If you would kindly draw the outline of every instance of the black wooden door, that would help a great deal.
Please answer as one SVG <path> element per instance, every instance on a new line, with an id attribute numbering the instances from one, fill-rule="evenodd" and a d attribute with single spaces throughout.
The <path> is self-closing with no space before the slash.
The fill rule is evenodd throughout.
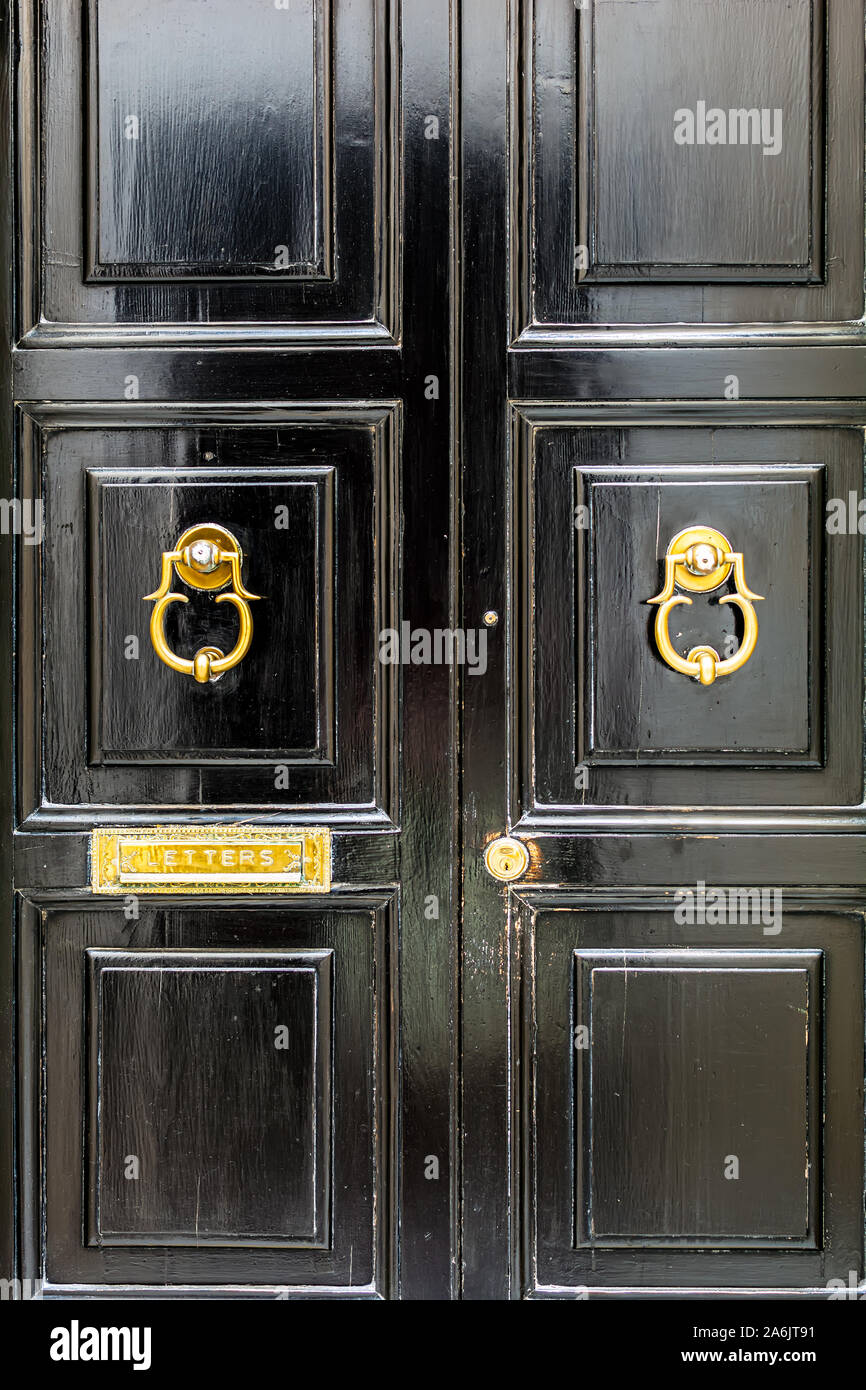
<path id="1" fill-rule="evenodd" d="M 831 1290 L 863 1281 L 863 440 L 863 6 L 832 1 L 517 0 L 465 7 L 461 56 L 463 237 L 462 424 L 467 613 L 500 612 L 485 681 L 465 681 L 463 758 L 466 877 L 463 968 L 464 1293 L 471 1298 L 640 1296 L 655 1291 Z"/>
<path id="2" fill-rule="evenodd" d="M 773 1292 L 817 1296 L 863 1280 L 864 593 L 863 4 L 852 0 L 170 0 L 18 0 L 3 35 L 9 80 L 2 104 L 9 193 L 2 222 L 7 384 L 3 417 L 4 857 L 3 1078 L 1 1274 L 55 1298 L 568 1298 Z"/>
<path id="3" fill-rule="evenodd" d="M 168 1296 L 448 1298 L 456 1291 L 453 1224 L 456 1205 L 452 894 L 456 755 L 452 664 L 404 665 L 400 624 L 440 631 L 454 627 L 449 313 L 451 136 L 448 5 L 365 0 L 21 1 L 6 32 L 14 157 L 3 237 L 15 243 L 14 414 L 3 408 L 6 496 L 41 508 L 42 532 L 5 541 L 5 629 L 16 625 L 16 793 L 5 822 L 17 917 L 4 931 L 4 1026 L 11 1039 L 13 983 L 18 1003 L 18 1110 L 3 1110 L 4 1274 L 42 1283 L 45 1296 Z M 13 747 L 5 714 L 6 792 Z"/>

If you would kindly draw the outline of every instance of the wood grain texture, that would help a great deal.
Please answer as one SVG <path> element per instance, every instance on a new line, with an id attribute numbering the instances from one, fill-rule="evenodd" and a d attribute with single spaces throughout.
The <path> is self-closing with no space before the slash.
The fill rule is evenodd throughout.
<path id="1" fill-rule="evenodd" d="M 0 541 L 0 655 L 10 668 L 2 732 L 19 799 L 1 828 L 12 849 L 21 925 L 5 932 L 0 988 L 17 987 L 15 1086 L 0 1136 L 0 1191 L 24 1277 L 46 1276 L 49 1298 L 533 1298 L 826 1297 L 826 1279 L 863 1273 L 863 537 L 823 532 L 824 497 L 863 491 L 863 5 L 789 0 L 602 0 L 597 119 L 582 116 L 585 13 L 568 0 L 291 1 L 256 32 L 249 5 L 208 4 L 218 23 L 190 64 L 173 16 L 204 16 L 200 0 L 131 13 L 126 0 L 16 0 L 15 281 L 3 284 L 8 343 L 2 386 L 19 404 L 6 489 L 47 503 L 43 547 Z M 96 899 L 88 890 L 88 835 L 93 825 L 220 824 L 329 825 L 335 878 L 328 897 Z M 777 688 L 760 664 L 719 697 L 715 727 L 693 690 L 658 682 L 644 613 L 670 528 L 701 501 L 723 511 L 752 583 L 776 605 L 762 632 Z M 114 661 L 120 628 L 144 636 L 153 562 L 202 498 L 242 532 L 246 578 L 262 598 L 248 667 L 200 700 L 153 661 L 137 682 Z M 774 167 L 708 184 L 691 164 L 686 205 L 653 133 L 694 77 L 758 81 L 791 115 L 792 143 Z M 376 634 L 404 619 L 419 628 L 485 630 L 484 676 L 441 665 L 382 666 Z M 782 892 L 782 932 L 767 937 L 759 921 L 684 926 L 672 915 L 677 891 L 702 884 Z M 488 841 L 515 829 L 530 849 L 526 878 L 509 892 L 482 867 Z M 114 161 L 124 92 L 133 91 L 152 140 L 135 171 Z M 578 1070 L 576 954 L 596 977 L 589 1080 Z M 320 1016 L 296 962 L 328 961 L 333 1002 L 327 1083 Z M 595 271 L 579 279 L 574 252 L 590 186 L 580 163 L 597 174 Z M 259 1042 L 276 1000 L 298 1038 L 285 1075 Z M 292 484 L 295 551 L 264 526 L 275 488 Z M 235 630 L 205 608 L 171 633 L 180 646 Z M 149 1177 L 136 1194 L 115 1165 L 131 1126 Z M 268 270 L 259 248 L 287 220 L 288 265 Z M 300 17 L 288 62 L 256 43 Z M 740 1187 L 717 1177 L 716 1149 L 745 1159 Z M 592 761 L 591 802 L 573 784 L 576 757 Z M 588 537 L 574 531 L 572 512 L 595 492 Z M 133 52 L 114 20 L 125 17 L 147 43 Z M 333 657 L 313 639 L 333 612 Z M 289 787 L 275 787 L 270 757 L 289 763 Z M 593 1092 L 592 1135 L 577 1100 Z"/>
<path id="2" fill-rule="evenodd" d="M 91 84 L 91 277 L 117 279 L 230 277 L 259 274 L 314 278 L 326 275 L 326 248 L 330 251 L 331 227 L 322 223 L 331 205 L 324 200 L 334 175 L 330 162 L 330 0 L 289 0 L 282 8 L 239 5 L 232 0 L 160 0 L 144 9 L 127 0 L 91 0 L 88 25 Z"/>
<path id="3" fill-rule="evenodd" d="M 291 0 L 290 8 L 193 0 L 138 9 L 124 0 L 100 0 L 72 8 L 60 0 L 39 7 L 24 0 L 20 163 L 21 179 L 39 205 L 21 223 L 21 295 L 17 336 L 33 342 L 291 342 L 326 343 L 399 341 L 399 147 L 395 122 L 396 47 L 392 43 L 390 5 L 331 6 L 330 0 Z M 124 117 L 139 114 L 139 141 L 125 139 Z M 46 177 L 30 180 L 37 161 Z"/>
<path id="4" fill-rule="evenodd" d="M 90 1174 L 90 1245 L 329 1247 L 332 1157 L 331 1100 L 333 1073 L 331 1029 L 333 952 L 108 951 L 88 949 L 89 1120 Z"/>
<path id="5" fill-rule="evenodd" d="M 823 91 L 824 7 L 820 0 L 776 0 L 755 6 L 750 0 L 715 0 L 697 5 L 674 0 L 650 0 L 625 15 L 615 0 L 596 0 L 579 15 L 578 53 L 581 150 L 577 173 L 581 213 L 576 236 L 591 251 L 585 279 L 661 278 L 696 283 L 733 277 L 742 282 L 782 278 L 789 283 L 821 280 L 824 120 Z M 729 111 L 769 112 L 758 139 L 729 119 Z M 714 126 L 712 138 L 724 136 L 727 143 L 710 145 L 697 101 L 708 111 L 725 110 L 724 130 Z M 675 141 L 676 113 L 684 109 L 695 114 L 694 144 Z"/>
<path id="6" fill-rule="evenodd" d="M 745 324 L 762 325 L 772 337 L 788 322 L 857 320 L 863 312 L 863 250 L 846 230 L 862 217 L 863 134 L 847 113 L 862 106 L 864 71 L 863 8 L 784 0 L 641 0 L 624 11 L 618 0 L 592 0 L 577 12 L 570 0 L 513 0 L 511 67 L 514 97 L 511 149 L 513 181 L 511 337 L 542 335 L 552 342 L 578 336 L 590 342 L 605 325 L 696 325 L 736 335 Z M 783 142 L 777 157 L 751 146 L 680 146 L 673 141 L 675 111 L 696 108 L 699 100 L 711 108 L 783 111 Z"/>
<path id="7" fill-rule="evenodd" d="M 586 902 L 573 893 L 529 894 L 517 906 L 521 929 L 513 938 L 514 987 L 520 1001 L 514 1017 L 515 1120 L 521 1132 L 526 1225 L 531 1254 L 525 1268 L 523 1294 L 594 1288 L 820 1286 L 849 1255 L 859 1269 L 861 1239 L 859 1201 L 863 1178 L 861 1117 L 863 920 L 862 911 L 827 911 L 786 896 L 780 934 L 767 937 L 758 922 L 677 923 L 670 903 Z M 739 1178 L 724 1178 L 730 1157 L 740 1157 Z"/>

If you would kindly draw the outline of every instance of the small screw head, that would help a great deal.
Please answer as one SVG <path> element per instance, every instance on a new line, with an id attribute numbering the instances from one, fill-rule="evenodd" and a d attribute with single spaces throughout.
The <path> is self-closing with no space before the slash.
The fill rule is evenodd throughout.
<path id="1" fill-rule="evenodd" d="M 496 626 L 499 620 L 499 614 L 494 610 L 487 610 L 483 616 L 483 622 L 488 627 L 492 627 Z"/>

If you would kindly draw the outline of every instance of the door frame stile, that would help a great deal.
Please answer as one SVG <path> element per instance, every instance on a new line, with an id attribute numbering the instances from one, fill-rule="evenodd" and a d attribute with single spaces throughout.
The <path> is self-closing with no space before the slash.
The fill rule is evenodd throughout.
<path id="1" fill-rule="evenodd" d="M 496 610 L 500 621 L 489 631 L 487 669 L 483 677 L 464 680 L 463 798 L 464 908 L 461 993 L 464 1041 L 462 1095 L 463 1297 L 472 1300 L 503 1300 L 519 1295 L 513 1256 L 515 1143 L 508 1021 L 512 986 L 508 932 L 509 894 L 487 874 L 483 862 L 484 845 L 507 830 L 509 756 L 506 750 L 509 648 L 514 639 L 508 609 L 509 449 L 507 413 L 508 271 L 508 217 L 507 68 L 509 7 L 498 0 L 475 0 L 464 7 L 461 37 L 461 222 L 463 333 L 461 436 L 462 440 L 464 515 L 463 627 L 479 627 L 484 612 Z"/>
<path id="2" fill-rule="evenodd" d="M 16 1145 L 15 1122 L 16 1047 L 14 1020 L 15 934 L 15 908 L 12 890 L 13 770 L 13 687 L 15 536 L 10 534 L 0 543 L 0 664 L 4 693 L 0 723 L 0 766 L 4 770 L 0 790 L 0 882 L 3 886 L 3 900 L 0 909 L 0 1119 L 0 1280 L 20 1277 L 16 1225 Z M 5 6 L 0 19 L 0 144 L 2 148 L 3 176 L 0 180 L 0 264 L 4 268 L 0 288 L 0 320 L 3 329 L 0 350 L 0 446 L 2 457 L 3 496 L 9 500 L 16 496 L 12 398 L 13 272 L 14 164 L 11 138 L 13 89 L 15 75 L 13 6 Z"/>

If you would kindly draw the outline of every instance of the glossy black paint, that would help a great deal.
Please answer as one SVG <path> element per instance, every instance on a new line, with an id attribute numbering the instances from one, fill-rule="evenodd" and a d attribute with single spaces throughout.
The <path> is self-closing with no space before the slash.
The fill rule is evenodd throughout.
<path id="1" fill-rule="evenodd" d="M 167 1276 L 180 1296 L 448 1298 L 457 1294 L 456 940 L 449 929 L 457 871 L 455 669 L 404 669 L 379 663 L 377 633 L 405 616 L 418 626 L 455 627 L 457 539 L 451 470 L 452 80 L 449 55 L 455 19 L 448 5 L 294 3 L 261 17 L 260 6 L 210 8 L 201 62 L 180 62 L 189 34 L 178 6 L 136 8 L 98 0 L 91 6 L 16 6 L 16 194 L 18 307 L 13 331 L 20 485 L 46 500 L 45 553 L 19 549 L 18 802 L 19 1174 L 3 1268 L 55 1280 L 50 1298 L 87 1286 L 95 1296 L 147 1297 Z M 331 899 L 152 898 L 135 921 L 88 894 L 88 830 L 93 824 L 225 821 L 331 824 L 334 833 Z M 249 658 L 210 707 L 149 653 L 145 595 L 155 587 L 160 553 L 201 504 L 244 533 L 245 580 L 261 598 Z M 303 1142 L 250 1145 L 272 1115 L 273 1056 L 263 1069 L 248 1049 L 268 1010 L 255 988 L 204 975 L 169 1007 L 157 1051 L 146 1045 L 155 1021 L 152 980 L 188 951 L 243 963 L 326 954 L 333 1006 L 320 1028 L 317 1114 Z M 123 1120 L 149 1111 L 158 1073 L 158 1105 L 183 1108 L 188 1129 L 149 1152 L 166 1172 L 135 1205 L 113 1162 Z M 286 997 L 296 1036 L 291 1084 L 308 1087 L 313 1014 Z M 294 508 L 290 535 L 268 525 L 276 487 L 307 488 Z M 116 992 L 99 993 L 102 958 L 117 950 L 134 966 Z M 206 1150 L 209 1232 L 197 1247 L 195 1189 Z M 136 165 L 116 163 L 132 153 L 118 118 L 133 101 L 141 108 Z M 120 627 L 140 640 L 138 678 L 116 663 Z M 209 1102 L 230 1068 L 220 1132 Z M 230 626 L 205 607 L 201 627 L 230 637 Z M 45 1095 L 52 1135 L 43 1152 L 38 1113 Z M 141 1030 L 131 1066 L 126 1029 L 135 1017 Z M 38 983 L 44 962 L 51 1001 L 43 1017 Z M 190 1044 L 210 1030 L 214 1046 L 195 1056 Z M 102 1086 L 102 1129 L 87 1125 Z M 194 644 L 200 632 L 177 627 L 171 639 Z M 441 122 L 437 140 L 424 137 L 428 112 Z M 275 786 L 275 765 L 289 765 L 289 787 Z M 103 1031 L 87 1022 L 102 996 Z M 232 1049 L 235 1012 L 249 1022 Z M 240 1154 L 263 1171 L 238 1176 Z"/>
<path id="2" fill-rule="evenodd" d="M 15 811 L 4 776 L 2 853 L 14 852 L 15 925 L 3 918 L 2 1002 L 17 994 L 17 1134 L 7 1072 L 0 1133 L 4 1271 L 49 1278 L 48 1296 L 148 1297 L 167 1280 L 175 1296 L 422 1298 L 609 1298 L 752 1290 L 818 1298 L 828 1278 L 863 1270 L 863 537 L 824 533 L 825 498 L 862 489 L 866 343 L 863 331 L 863 5 L 755 0 L 736 26 L 727 0 L 707 0 L 700 42 L 669 51 L 685 0 L 591 0 L 441 0 L 298 1 L 267 16 L 273 41 L 263 62 L 235 4 L 213 7 L 224 34 L 175 75 L 173 51 L 150 83 L 135 53 L 182 45 L 164 6 L 19 0 L 0 115 L 14 133 L 14 202 L 4 201 L 0 251 L 17 231 L 14 316 L 4 278 L 4 487 L 47 503 L 44 547 L 1 542 L 4 689 L 15 692 Z M 329 899 L 142 899 L 138 918 L 88 892 L 88 833 L 93 824 L 246 821 L 332 825 L 334 887 Z M 657 590 L 667 533 L 684 519 L 727 525 L 770 612 L 752 665 L 708 699 L 658 663 L 644 599 Z M 263 596 L 247 663 L 212 691 L 188 690 L 147 651 L 147 604 L 158 557 L 202 504 L 243 533 L 246 582 Z M 750 149 L 748 168 L 676 164 L 657 131 L 714 70 L 730 103 L 746 75 L 758 106 L 787 106 L 793 138 L 777 165 Z M 478 628 L 491 609 L 485 674 L 375 661 L 376 632 L 389 625 Z M 679 926 L 675 891 L 702 883 L 782 891 L 783 929 L 768 936 L 761 921 Z M 528 842 L 524 881 L 504 889 L 482 867 L 485 844 L 510 829 Z M 288 553 L 267 523 L 276 487 L 301 488 Z M 278 1003 L 297 1041 L 285 1078 L 262 1044 Z M 178 1105 L 186 1128 L 127 1140 L 123 1126 Z M 117 116 L 131 91 L 144 117 L 135 166 Z M 149 1184 L 135 1201 L 116 1160 L 143 1147 Z M 205 606 L 200 629 L 171 628 L 179 646 L 232 628 Z M 647 113 L 615 81 L 627 67 L 657 93 Z M 272 1097 L 285 1083 L 297 1108 L 288 1137 Z M 132 632 L 145 652 L 134 677 L 117 641 Z M 720 1165 L 732 1151 L 743 1161 L 742 1187 L 728 1184 Z M 588 488 L 595 508 L 588 534 L 572 525 Z M 284 265 L 266 259 L 287 209 Z M 585 1011 L 593 1025 L 588 1056 L 573 1045 Z M 2 720 L 3 767 L 12 768 L 12 719 Z M 299 23 L 285 63 L 278 22 Z M 226 1092 L 226 1126 L 213 1127 L 213 1096 Z M 289 787 L 274 787 L 273 763 L 290 764 Z"/>
<path id="3" fill-rule="evenodd" d="M 91 80 L 90 167 L 90 278 L 117 280 L 232 278 L 253 274 L 302 278 L 329 277 L 333 235 L 330 219 L 330 188 L 333 178 L 330 123 L 331 11 L 329 0 L 300 0 L 247 14 L 229 0 L 207 5 L 158 1 L 143 10 L 127 0 L 93 0 L 87 16 L 87 65 Z M 194 138 L 177 141 L 184 129 Z"/>
<path id="4" fill-rule="evenodd" d="M 841 484 L 862 492 L 864 400 L 862 214 L 863 8 L 821 4 L 737 7 L 679 5 L 520 0 L 463 11 L 461 61 L 463 307 L 464 612 L 507 607 L 510 625 L 493 649 L 486 682 L 464 682 L 463 803 L 466 862 L 463 935 L 464 1297 L 621 1298 L 745 1290 L 818 1298 L 840 1259 L 863 1276 L 863 635 L 862 535 L 826 533 L 824 507 Z M 681 469 L 691 482 L 682 524 L 721 508 L 777 610 L 764 628 L 791 624 L 762 678 L 744 668 L 726 692 L 683 690 L 654 654 L 647 607 L 678 512 L 661 494 Z M 804 137 L 790 148 L 785 194 L 727 149 L 713 167 L 658 140 L 676 107 L 742 104 L 751 74 L 758 107 L 777 84 Z M 781 890 L 785 907 L 780 936 L 766 936 L 759 921 L 678 925 L 676 891 L 703 883 Z M 769 1247 L 757 1187 L 725 1181 L 722 1164 L 738 1147 L 781 1156 L 768 1205 L 779 1204 Z M 768 1020 L 795 976 L 808 993 L 815 1026 L 808 1038 L 781 1027 L 747 1037 L 741 988 L 758 992 L 749 1009 Z M 482 869 L 483 847 L 508 827 L 527 841 L 531 863 L 521 884 L 496 886 Z M 616 957 L 587 1057 L 573 1043 L 586 972 L 606 951 Z M 746 507 L 745 477 L 759 490 L 782 476 L 810 491 L 808 504 Z M 706 1007 L 695 978 L 669 974 L 670 957 L 719 965 Z M 595 486 L 603 525 L 575 532 L 574 510 Z M 778 1081 L 791 1103 L 771 1119 L 762 1099 Z M 589 718 L 593 700 L 604 703 L 604 745 Z M 599 1110 L 591 1133 L 583 1104 L 590 1084 Z M 755 42 L 761 25 L 773 24 L 773 44 Z M 729 1148 L 710 1137 L 735 1129 Z M 684 43 L 692 19 L 701 38 Z"/>
<path id="5" fill-rule="evenodd" d="M 45 721 L 51 732 L 35 782 L 43 786 L 42 805 L 34 787 L 22 785 L 22 812 L 63 818 L 83 806 L 162 807 L 161 815 L 185 814 L 186 803 L 248 805 L 252 813 L 322 807 L 382 823 L 395 818 L 396 770 L 385 730 L 394 717 L 397 669 L 379 664 L 377 631 L 396 622 L 397 564 L 393 518 L 398 505 L 396 408 L 295 408 L 272 405 L 253 411 L 179 407 L 155 417 L 144 409 L 103 413 L 90 429 L 66 428 L 62 410 L 27 423 L 28 464 L 45 506 L 46 545 L 22 556 L 42 605 L 25 618 L 44 632 L 33 678 L 45 683 Z M 254 642 L 243 663 L 205 691 L 167 669 L 152 650 L 148 628 L 162 552 L 172 547 L 187 524 L 217 519 L 235 533 L 244 553 L 245 583 L 259 598 L 252 606 Z M 183 656 L 208 639 L 228 652 L 238 626 L 234 614 L 201 593 L 164 624 L 170 645 Z M 72 653 L 66 647 L 70 630 L 82 638 Z M 25 752 L 39 767 L 39 740 Z M 127 657 L 129 637 L 138 641 L 138 657 Z M 287 767 L 288 786 L 275 774 L 276 767 Z"/>

